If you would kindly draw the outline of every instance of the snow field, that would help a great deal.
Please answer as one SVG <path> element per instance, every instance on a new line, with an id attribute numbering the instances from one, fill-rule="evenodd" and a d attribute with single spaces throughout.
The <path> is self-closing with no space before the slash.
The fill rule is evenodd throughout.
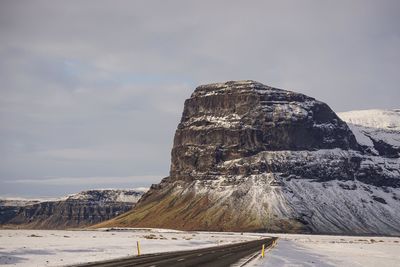
<path id="1" fill-rule="evenodd" d="M 393 267 L 400 266 L 400 238 L 396 237 L 378 237 L 356 236 L 333 236 L 309 235 L 273 234 L 279 237 L 276 247 L 271 250 L 266 252 L 266 256 L 263 259 L 259 256 L 248 265 L 253 267 L 270 266 L 277 267 L 308 266 L 329 267 L 333 266 L 370 267 L 376 266 L 383 267 Z"/>
<path id="2" fill-rule="evenodd" d="M 46 230 L 0 230 L 0 266 L 59 266 L 131 256 L 137 255 L 136 241 L 140 241 L 142 254 L 194 249 L 246 241 L 271 236 L 279 237 L 277 244 L 274 248 L 266 251 L 266 256 L 262 259 L 259 254 L 250 262 L 248 266 L 258 267 L 263 266 L 285 267 L 292 266 L 352 266 L 356 267 L 363 266 L 395 267 L 400 265 L 400 238 L 396 237 L 339 236 L 280 234 L 232 233 L 204 232 L 190 232 L 161 229 L 102 229 L 95 231 L 68 231 Z"/>
<path id="3" fill-rule="evenodd" d="M 137 249 L 136 242 L 140 240 L 141 254 L 196 249 L 251 240 L 261 238 L 258 236 L 236 233 L 191 232 L 156 229 L 119 229 L 114 230 L 106 229 L 101 229 L 96 231 L 33 230 L 0 230 L 0 266 L 60 266 L 132 256 L 137 255 Z"/>
<path id="4" fill-rule="evenodd" d="M 391 110 L 373 109 L 368 110 L 359 110 L 344 112 L 340 112 L 336 114 L 343 120 L 349 123 L 361 126 L 368 127 L 383 129 L 400 130 L 400 109 Z"/>

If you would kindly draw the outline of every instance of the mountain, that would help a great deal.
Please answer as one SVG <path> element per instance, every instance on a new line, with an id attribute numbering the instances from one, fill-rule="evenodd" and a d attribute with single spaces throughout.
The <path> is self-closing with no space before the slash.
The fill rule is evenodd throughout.
<path id="1" fill-rule="evenodd" d="M 82 227 L 101 222 L 112 218 L 130 210 L 144 193 L 146 189 L 120 190 L 107 189 L 105 190 L 91 190 L 85 191 L 56 200 L 32 200 L 10 199 L 0 200 L 0 223 L 2 227 L 15 228 L 61 229 Z"/>
<path id="2" fill-rule="evenodd" d="M 346 122 L 355 135 L 358 142 L 361 146 L 371 154 L 376 155 L 380 155 L 386 157 L 398 158 L 400 154 L 400 110 L 379 110 L 375 109 L 373 110 L 366 110 L 354 111 L 338 113 L 339 117 Z"/>
<path id="3" fill-rule="evenodd" d="M 254 81 L 233 81 L 199 86 L 185 103 L 181 121 L 176 130 L 171 157 L 170 175 L 154 186 L 142 197 L 133 210 L 96 226 L 159 227 L 192 230 L 293 232 L 298 233 L 357 234 L 400 235 L 400 163 L 398 147 L 388 141 L 389 136 L 398 141 L 399 135 L 386 129 L 381 132 L 379 128 L 366 129 L 355 126 L 351 128 L 332 111 L 326 104 L 306 95 L 267 86 Z M 376 127 L 381 124 L 367 124 Z M 360 116 L 356 123 L 363 121 Z M 352 130 L 357 129 L 356 136 Z"/>

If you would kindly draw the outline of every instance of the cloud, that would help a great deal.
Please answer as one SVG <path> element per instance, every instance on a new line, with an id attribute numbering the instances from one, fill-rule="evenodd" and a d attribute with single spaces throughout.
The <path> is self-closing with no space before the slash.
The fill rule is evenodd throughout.
<path id="1" fill-rule="evenodd" d="M 157 183 L 161 180 L 162 176 L 130 176 L 126 177 L 58 177 L 42 179 L 27 179 L 7 180 L 3 183 L 13 184 L 28 185 L 47 185 L 66 186 L 64 185 L 72 186 L 81 185 L 79 186 L 94 185 L 102 185 L 109 186 L 121 184 L 126 184 L 131 183 L 135 181 L 141 180 L 145 180 L 149 183 Z"/>
<path id="2" fill-rule="evenodd" d="M 45 177 L 122 177 L 161 174 L 168 175 L 173 135 L 180 118 L 184 102 L 198 84 L 229 80 L 253 79 L 274 86 L 304 93 L 326 102 L 336 111 L 375 108 L 398 108 L 400 76 L 400 36 L 399 1 L 297 1 L 203 1 L 199 2 L 167 1 L 90 1 L 80 2 L 70 1 L 60 4 L 53 1 L 1 1 L 0 6 L 0 139 L 0 182 L 11 179 L 41 179 Z M 32 193 L 41 194 L 50 189 L 37 186 Z M 2 187 L 0 193 L 18 188 Z M 23 193 L 30 189 L 17 189 Z"/>

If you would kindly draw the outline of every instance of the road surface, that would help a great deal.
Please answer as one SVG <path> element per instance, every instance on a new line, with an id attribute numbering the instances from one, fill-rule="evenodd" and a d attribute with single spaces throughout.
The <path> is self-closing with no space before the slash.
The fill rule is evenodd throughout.
<path id="1" fill-rule="evenodd" d="M 74 266 L 85 267 L 126 267 L 130 266 L 147 267 L 187 267 L 191 266 L 202 267 L 222 267 L 229 266 L 238 262 L 242 259 L 250 256 L 258 251 L 261 251 L 262 244 L 265 244 L 265 248 L 270 247 L 276 238 L 269 238 L 234 244 L 205 248 L 196 250 L 172 252 L 153 254 L 145 254 L 145 255 L 98 262 L 76 265 Z"/>

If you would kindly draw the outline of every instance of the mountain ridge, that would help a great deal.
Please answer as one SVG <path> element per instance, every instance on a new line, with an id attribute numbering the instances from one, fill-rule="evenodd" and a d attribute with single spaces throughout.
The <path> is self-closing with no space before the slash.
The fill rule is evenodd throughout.
<path id="1" fill-rule="evenodd" d="M 142 188 L 138 189 L 110 189 L 88 190 L 51 200 L 42 200 L 14 199 L 10 198 L 4 199 L 0 199 L 0 223 L 3 228 L 54 229 L 77 228 L 85 227 L 112 218 L 130 210 L 136 203 L 146 190 Z"/>

